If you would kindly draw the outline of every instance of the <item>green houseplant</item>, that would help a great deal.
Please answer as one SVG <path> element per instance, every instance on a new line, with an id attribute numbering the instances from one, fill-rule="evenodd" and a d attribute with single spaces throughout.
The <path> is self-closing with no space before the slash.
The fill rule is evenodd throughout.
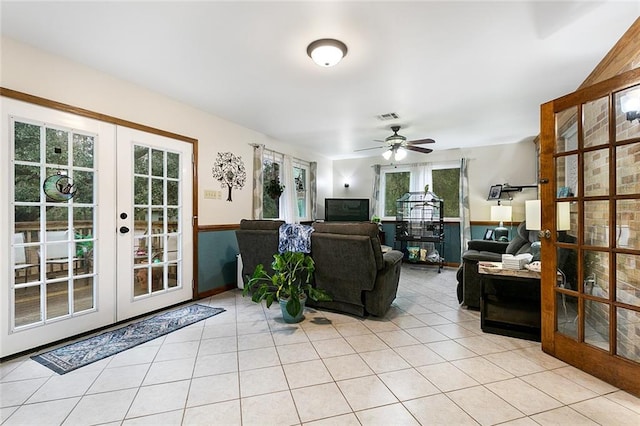
<path id="1" fill-rule="evenodd" d="M 269 180 L 264 189 L 267 195 L 274 200 L 279 198 L 282 194 L 284 189 L 284 185 L 281 185 L 278 176 L 273 179 Z"/>
<path id="2" fill-rule="evenodd" d="M 302 318 L 302 314 L 307 297 L 315 301 L 330 301 L 331 297 L 323 290 L 315 288 L 310 283 L 315 267 L 313 259 L 305 253 L 287 251 L 283 253 L 274 254 L 274 260 L 271 265 L 274 272 L 272 276 L 265 270 L 263 265 L 259 264 L 243 290 L 243 297 L 251 292 L 253 302 L 259 303 L 264 299 L 268 309 L 274 301 L 279 300 L 285 322 L 299 322 Z"/>

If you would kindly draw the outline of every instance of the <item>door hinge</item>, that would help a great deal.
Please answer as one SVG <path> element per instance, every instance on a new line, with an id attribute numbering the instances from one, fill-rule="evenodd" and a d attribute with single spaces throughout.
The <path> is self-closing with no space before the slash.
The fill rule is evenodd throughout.
<path id="1" fill-rule="evenodd" d="M 196 215 L 192 217 L 192 227 L 195 227 L 196 225 L 196 224 L 198 217 L 197 215 Z"/>

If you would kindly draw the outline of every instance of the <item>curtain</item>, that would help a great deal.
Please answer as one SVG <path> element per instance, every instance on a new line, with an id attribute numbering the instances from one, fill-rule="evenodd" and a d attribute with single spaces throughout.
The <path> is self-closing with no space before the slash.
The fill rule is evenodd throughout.
<path id="1" fill-rule="evenodd" d="M 462 257 L 462 253 L 466 250 L 468 241 L 471 239 L 470 214 L 469 193 L 468 166 L 468 159 L 462 158 L 460 165 L 460 188 L 459 192 L 460 198 L 459 197 L 460 225 L 461 259 Z"/>
<path id="2" fill-rule="evenodd" d="M 430 163 L 414 165 L 410 167 L 411 176 L 410 187 L 410 192 L 425 192 L 425 185 L 429 185 L 429 191 L 433 191 L 431 172 L 432 167 Z"/>
<path id="3" fill-rule="evenodd" d="M 287 223 L 299 223 L 297 211 L 296 187 L 293 174 L 293 161 L 291 155 L 284 155 L 283 166 L 283 180 L 284 190 L 280 200 L 281 204 L 281 212 L 283 216 L 283 220 Z"/>
<path id="4" fill-rule="evenodd" d="M 370 208 L 370 212 L 371 218 L 375 216 L 381 217 L 381 215 L 378 211 L 380 195 L 380 180 L 381 166 L 378 164 L 372 166 L 374 170 L 374 175 L 372 193 L 372 204 Z"/>
<path id="5" fill-rule="evenodd" d="M 314 221 L 317 219 L 317 166 L 317 162 L 309 162 L 309 191 L 308 196 L 310 197 L 311 215 L 311 220 Z"/>
<path id="6" fill-rule="evenodd" d="M 252 218 L 255 219 L 263 219 L 263 161 L 264 145 L 254 144 L 253 163 L 253 198 L 252 205 L 253 209 Z"/>

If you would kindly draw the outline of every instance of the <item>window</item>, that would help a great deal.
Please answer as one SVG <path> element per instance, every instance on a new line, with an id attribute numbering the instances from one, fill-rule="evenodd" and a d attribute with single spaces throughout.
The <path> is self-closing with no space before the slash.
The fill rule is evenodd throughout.
<path id="1" fill-rule="evenodd" d="M 284 217 L 281 210 L 281 197 L 275 189 L 287 186 L 284 175 L 284 155 L 276 152 L 264 149 L 263 158 L 263 218 L 268 219 L 276 219 Z M 292 174 L 293 180 L 292 188 L 294 188 L 295 193 L 297 217 L 301 220 L 311 220 L 310 191 L 309 192 L 310 181 L 309 163 L 298 159 L 294 158 L 292 162 L 293 166 Z"/>
<path id="2" fill-rule="evenodd" d="M 300 220 L 311 220 L 310 205 L 309 178 L 309 164 L 298 160 L 293 160 L 293 175 L 295 186 L 296 195 L 297 215 Z"/>
<path id="3" fill-rule="evenodd" d="M 426 164 L 401 167 L 381 167 L 380 196 L 379 201 L 381 216 L 388 220 L 396 219 L 396 200 L 407 192 L 423 192 L 426 184 L 430 190 L 444 200 L 444 217 L 449 218 L 459 218 L 459 179 L 460 171 L 458 162 L 454 163 Z"/>
<path id="4" fill-rule="evenodd" d="M 277 194 L 273 192 L 273 188 L 277 188 L 277 185 L 282 185 L 283 180 L 282 171 L 283 155 L 270 151 L 265 150 L 263 158 L 263 218 L 268 219 L 276 219 L 280 217 L 280 198 Z"/>

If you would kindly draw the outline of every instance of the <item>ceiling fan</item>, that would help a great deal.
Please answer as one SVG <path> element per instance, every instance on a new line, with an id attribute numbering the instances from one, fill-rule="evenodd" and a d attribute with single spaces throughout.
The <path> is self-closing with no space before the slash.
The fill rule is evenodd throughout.
<path id="1" fill-rule="evenodd" d="M 382 148 L 388 148 L 382 155 L 386 160 L 390 159 L 392 155 L 394 155 L 394 159 L 398 161 L 403 159 L 406 155 L 408 150 L 427 154 L 432 152 L 433 149 L 416 146 L 422 144 L 435 143 L 434 139 L 423 139 L 408 141 L 406 137 L 398 134 L 400 127 L 398 124 L 390 127 L 394 133 L 383 141 L 385 144 L 384 146 L 360 149 L 354 152 Z"/>

